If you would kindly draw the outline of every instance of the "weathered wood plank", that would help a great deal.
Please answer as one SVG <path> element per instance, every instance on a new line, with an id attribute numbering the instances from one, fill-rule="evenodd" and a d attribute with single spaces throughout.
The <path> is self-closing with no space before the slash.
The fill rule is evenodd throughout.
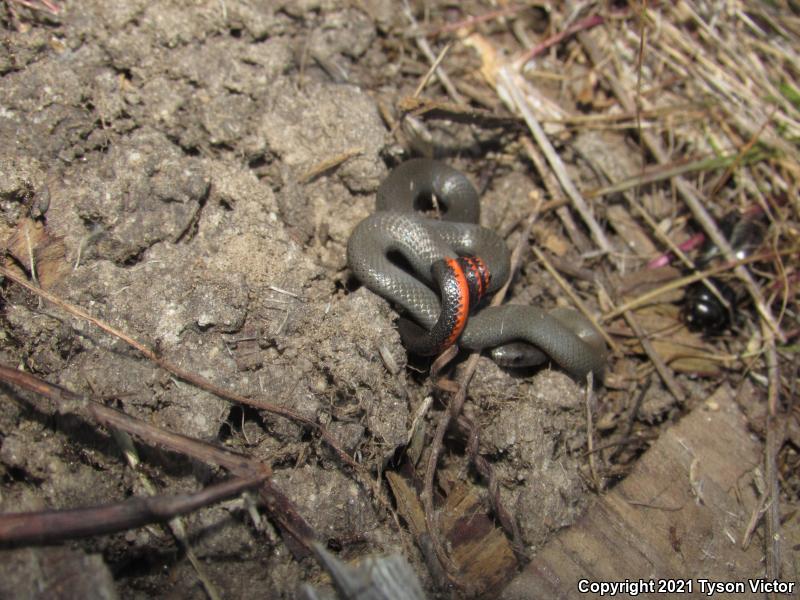
<path id="1" fill-rule="evenodd" d="M 736 598 L 765 597 L 750 591 L 748 578 L 763 578 L 763 540 L 757 534 L 747 548 L 742 548 L 742 540 L 757 500 L 753 484 L 754 470 L 762 464 L 762 446 L 747 429 L 744 417 L 733 400 L 733 394 L 727 386 L 721 386 L 709 400 L 666 432 L 642 458 L 628 477 L 611 491 L 598 499 L 575 525 L 563 531 L 546 545 L 503 592 L 503 600 L 580 597 L 578 583 L 583 579 L 593 582 L 656 581 L 670 579 L 691 580 L 692 593 L 645 595 L 640 597 L 679 598 L 709 597 L 701 589 L 700 579 L 718 582 L 741 581 L 748 589 Z"/>

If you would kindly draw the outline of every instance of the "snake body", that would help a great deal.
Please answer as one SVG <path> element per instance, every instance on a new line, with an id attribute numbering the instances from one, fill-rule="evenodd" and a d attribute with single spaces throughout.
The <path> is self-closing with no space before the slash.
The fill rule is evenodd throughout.
<path id="1" fill-rule="evenodd" d="M 463 174 L 440 162 L 427 159 L 414 159 L 401 164 L 380 185 L 376 200 L 376 212 L 357 225 L 350 237 L 347 250 L 348 265 L 354 274 L 367 288 L 395 304 L 411 320 L 401 319 L 399 329 L 404 345 L 415 354 L 436 354 L 457 340 L 460 346 L 473 350 L 494 349 L 491 356 L 502 366 L 524 366 L 539 364 L 549 357 L 576 378 L 583 378 L 590 370 L 599 376 L 605 364 L 606 352 L 603 340 L 587 320 L 578 312 L 562 309 L 549 312 L 531 306 L 513 305 L 483 308 L 467 318 L 467 313 L 480 303 L 480 294 L 472 297 L 459 279 L 455 262 L 460 257 L 479 257 L 490 275 L 483 283 L 482 293 L 492 293 L 504 284 L 510 273 L 509 251 L 503 240 L 494 232 L 477 224 L 479 217 L 479 199 L 476 190 Z M 421 202 L 435 196 L 442 220 L 427 218 L 418 211 Z"/>

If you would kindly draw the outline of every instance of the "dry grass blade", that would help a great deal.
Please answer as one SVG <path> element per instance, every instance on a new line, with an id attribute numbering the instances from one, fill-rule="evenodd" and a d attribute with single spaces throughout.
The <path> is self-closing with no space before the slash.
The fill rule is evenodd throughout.
<path id="1" fill-rule="evenodd" d="M 674 280 L 639 296 L 615 308 L 603 316 L 599 321 L 607 322 L 621 315 L 625 312 L 655 301 L 660 297 L 674 290 L 684 288 L 692 283 L 703 280 L 711 276 L 726 272 L 738 266 L 771 259 L 783 255 L 795 255 L 800 252 L 800 248 L 792 247 L 779 252 L 755 255 L 735 261 L 731 264 L 724 264 Z"/>
<path id="2" fill-rule="evenodd" d="M 604 187 L 585 192 L 585 196 L 590 199 L 606 196 L 638 188 L 650 184 L 671 179 L 678 176 L 698 172 L 704 172 L 724 167 L 730 168 L 747 164 L 754 164 L 765 159 L 770 155 L 759 149 L 744 149 L 742 153 L 701 159 L 676 165 L 666 165 L 644 170 L 640 175 L 624 181 L 620 181 Z"/>
<path id="3" fill-rule="evenodd" d="M 425 56 L 432 67 L 431 71 L 435 71 L 437 76 L 455 103 L 460 104 L 464 104 L 464 99 L 458 91 L 450 78 L 444 70 L 440 63 L 449 47 L 449 45 L 441 52 L 439 59 L 435 54 L 424 34 L 420 29 L 407 0 L 403 0 L 404 10 L 406 17 L 415 33 L 415 40 L 419 49 Z M 422 81 L 427 81 L 427 77 Z"/>
<path id="4" fill-rule="evenodd" d="M 555 269 L 542 251 L 537 247 L 533 247 L 532 249 L 536 257 L 548 272 L 555 280 L 559 286 L 569 297 L 572 302 L 579 310 L 592 324 L 601 334 L 613 353 L 618 354 L 620 350 L 617 344 L 611 336 L 602 327 L 586 305 L 563 277 Z"/>
<path id="5" fill-rule="evenodd" d="M 8 0 L 8 2 L 15 3 L 33 10 L 38 10 L 47 12 L 53 15 L 58 15 L 61 11 L 61 6 L 52 0 Z"/>
<path id="6" fill-rule="evenodd" d="M 609 254 L 613 253 L 613 247 L 601 227 L 592 214 L 587 204 L 575 186 L 564 165 L 532 111 L 528 108 L 526 100 L 520 88 L 515 81 L 515 74 L 506 67 L 497 72 L 498 84 L 510 100 L 526 121 L 534 139 L 541 149 L 555 173 L 562 187 L 590 230 L 595 241 L 602 251 Z"/>
<path id="7" fill-rule="evenodd" d="M 696 220 L 701 225 L 708 236 L 717 246 L 725 257 L 731 262 L 735 261 L 734 251 L 705 207 L 698 191 L 683 177 L 674 177 L 675 186 Z M 758 311 L 781 341 L 785 341 L 785 337 L 765 301 L 759 287 L 747 269 L 740 265 L 734 268 L 735 274 L 741 279 L 753 300 Z M 637 104 L 625 85 L 611 74 L 606 73 L 606 77 L 616 96 L 625 109 L 632 112 L 637 111 Z M 670 162 L 668 154 L 662 142 L 649 131 L 639 131 L 644 144 L 660 164 L 666 164 Z M 579 37 L 593 63 L 600 68 L 605 62 L 605 54 L 589 32 L 581 32 Z M 766 115 L 759 121 L 764 122 Z M 751 134 L 757 133 L 751 130 Z"/>

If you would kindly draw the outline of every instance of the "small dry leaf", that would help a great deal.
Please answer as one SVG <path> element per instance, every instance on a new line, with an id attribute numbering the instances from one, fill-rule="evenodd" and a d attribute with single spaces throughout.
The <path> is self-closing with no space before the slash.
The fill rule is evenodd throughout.
<path id="1" fill-rule="evenodd" d="M 7 243 L 7 252 L 30 272 L 34 270 L 40 285 L 47 290 L 64 278 L 69 269 L 66 259 L 66 247 L 61 237 L 51 236 L 43 223 L 29 218 L 24 218 L 19 223 Z"/>
<path id="2" fill-rule="evenodd" d="M 569 249 L 570 245 L 565 238 L 552 234 L 546 234 L 541 243 L 548 251 L 557 256 L 565 256 Z"/>

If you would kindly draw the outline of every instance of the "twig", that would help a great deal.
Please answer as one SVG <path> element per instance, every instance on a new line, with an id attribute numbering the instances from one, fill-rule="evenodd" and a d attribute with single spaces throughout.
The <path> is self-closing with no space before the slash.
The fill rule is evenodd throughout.
<path id="1" fill-rule="evenodd" d="M 168 520 L 164 526 L 177 541 L 193 568 L 198 579 L 204 587 L 204 591 L 209 600 L 222 600 L 220 593 L 215 585 L 204 564 L 199 560 L 191 542 L 184 519 L 180 516 L 176 516 Z M 148 496 L 159 496 L 159 490 L 145 471 L 140 468 L 140 461 L 137 450 L 130 435 L 120 429 L 111 429 L 113 436 L 121 450 L 131 470 L 136 473 L 139 483 Z"/>
<path id="2" fill-rule="evenodd" d="M 86 398 L 27 373 L 0 364 L 0 379 L 45 397 L 56 403 L 58 411 L 65 414 L 74 414 L 113 430 L 117 429 L 136 436 L 150 444 L 192 457 L 203 462 L 220 466 L 240 477 L 270 476 L 271 472 L 269 466 L 245 456 L 178 434 L 155 427 L 145 422 Z M 259 489 L 260 497 L 281 529 L 290 536 L 283 539 L 296 558 L 300 559 L 310 554 L 310 543 L 318 537 L 316 533 L 294 507 L 287 497 L 266 478 Z"/>
<path id="3" fill-rule="evenodd" d="M 467 447 L 469 457 L 479 474 L 487 480 L 488 494 L 490 506 L 505 532 L 512 537 L 512 549 L 518 561 L 522 564 L 529 562 L 530 558 L 525 548 L 521 533 L 516 520 L 503 505 L 500 496 L 500 482 L 494 467 L 485 457 L 480 454 L 480 428 L 475 426 L 473 421 L 462 415 L 458 418 L 457 423 L 463 430 L 468 440 Z"/>
<path id="4" fill-rule="evenodd" d="M 526 8 L 523 4 L 516 6 L 512 6 L 490 11 L 481 15 L 469 17 L 457 22 L 447 24 L 427 32 L 427 37 L 436 37 L 440 35 L 474 27 L 482 23 L 512 15 Z"/>
<path id="5" fill-rule="evenodd" d="M 552 170 L 547 168 L 546 162 L 542 154 L 526 135 L 521 140 L 522 145 L 542 180 L 549 195 L 554 200 L 541 207 L 540 212 L 545 212 L 545 207 L 555 202 L 561 201 L 560 205 L 556 207 L 556 213 L 562 223 L 569 238 L 581 254 L 586 254 L 594 249 L 590 241 L 576 224 L 571 213 L 567 208 L 569 201 L 564 195 Z"/>
<path id="6" fill-rule="evenodd" d="M 797 246 L 776 251 L 772 251 L 749 256 L 735 261 L 731 264 L 724 264 L 671 281 L 655 289 L 649 291 L 615 308 L 601 317 L 600 322 L 606 322 L 619 316 L 628 311 L 650 303 L 660 296 L 676 289 L 680 289 L 690 284 L 732 269 L 737 265 L 741 265 L 758 262 L 779 256 L 797 254 L 800 250 Z"/>
<path id="7" fill-rule="evenodd" d="M 323 173 L 337 167 L 351 158 L 363 154 L 364 148 L 351 148 L 342 152 L 335 156 L 325 160 L 313 166 L 298 178 L 298 183 L 306 183 L 316 178 Z"/>
<path id="8" fill-rule="evenodd" d="M 379 487 L 374 484 L 366 470 L 343 450 L 325 427 L 293 410 L 265 402 L 251 399 L 218 386 L 200 376 L 185 370 L 157 355 L 154 351 L 108 324 L 92 316 L 82 309 L 66 302 L 54 294 L 32 285 L 23 278 L 0 265 L 0 275 L 4 276 L 40 297 L 58 306 L 72 315 L 90 322 L 102 330 L 126 343 L 163 369 L 199 388 L 225 399 L 272 413 L 297 422 L 314 430 L 343 463 L 351 467 L 356 480 L 384 506 L 398 524 L 398 517 Z M 281 516 L 276 518 L 284 531 L 292 535 L 295 543 L 286 538 L 288 547 L 298 559 L 310 554 L 310 541 L 316 537 L 313 531 L 303 518 L 296 512 L 287 497 L 267 481 L 261 488 L 261 496 L 270 510 L 275 511 Z"/>
<path id="9" fill-rule="evenodd" d="M 77 415 L 111 429 L 118 429 L 136 436 L 150 444 L 188 456 L 205 463 L 221 466 L 240 477 L 250 477 L 256 474 L 269 474 L 271 469 L 265 464 L 255 462 L 243 455 L 219 448 L 183 435 L 167 431 L 81 396 L 64 388 L 47 382 L 31 374 L 0 364 L 0 379 L 7 382 L 45 397 L 54 402 L 59 413 Z"/>
<path id="10" fill-rule="evenodd" d="M 14 2 L 22 6 L 24 6 L 33 10 L 39 10 L 47 12 L 53 15 L 58 15 L 62 9 L 57 3 L 52 0 L 7 0 L 7 2 Z"/>
<path id="11" fill-rule="evenodd" d="M 589 309 L 575 292 L 569 284 L 556 270 L 551 264 L 544 253 L 537 247 L 533 245 L 532 249 L 538 260 L 555 280 L 559 286 L 569 297 L 572 302 L 578 309 L 592 324 L 597 331 L 599 331 L 614 354 L 620 354 L 620 347 L 615 342 L 598 322 Z"/>
<path id="12" fill-rule="evenodd" d="M 769 328 L 762 325 L 762 334 L 765 339 L 766 356 L 768 379 L 768 410 L 766 427 L 765 456 L 765 473 L 768 501 L 766 513 L 766 525 L 767 535 L 765 536 L 766 572 L 767 579 L 779 579 L 781 566 L 780 500 L 777 470 L 777 455 L 783 443 L 783 433 L 779 431 L 781 424 L 778 412 L 778 399 L 780 388 L 780 372 L 777 353 L 773 333 Z"/>
<path id="13" fill-rule="evenodd" d="M 593 374 L 591 371 L 587 374 L 586 385 L 586 398 L 585 402 L 586 410 L 587 447 L 590 470 L 595 490 L 598 494 L 601 490 L 601 483 L 598 475 L 594 450 L 594 434 L 593 421 L 592 417 L 594 400 L 593 379 Z"/>
<path id="14" fill-rule="evenodd" d="M 621 181 L 617 181 L 605 186 L 584 192 L 587 199 L 593 199 L 626 191 L 646 185 L 668 180 L 680 175 L 707 171 L 725 167 L 729 169 L 744 164 L 751 164 L 765 160 L 771 156 L 760 149 L 745 148 L 740 152 L 718 156 L 707 157 L 677 164 L 673 160 L 671 163 L 643 169 L 639 174 Z"/>
<path id="15" fill-rule="evenodd" d="M 419 83 L 412 96 L 414 98 L 419 97 L 422 92 L 425 88 L 433 75 L 437 70 L 451 48 L 452 46 L 452 42 L 448 42 L 443 48 Z"/>
<path id="16" fill-rule="evenodd" d="M 555 173 L 563 189 L 570 199 L 586 225 L 590 230 L 595 241 L 603 253 L 609 254 L 613 252 L 613 248 L 604 232 L 591 213 L 587 204 L 573 183 L 563 163 L 550 142 L 532 111 L 528 108 L 527 103 L 520 89 L 514 81 L 514 75 L 510 72 L 508 67 L 503 67 L 497 72 L 498 82 L 498 88 L 502 86 L 515 107 L 522 115 L 528 126 L 536 142 L 542 150 L 548 162 Z"/>
<path id="17" fill-rule="evenodd" d="M 79 307 L 70 304 L 53 294 L 31 284 L 21 277 L 0 265 L 0 274 L 73 315 L 90 322 L 107 333 L 123 341 L 160 367 L 192 385 L 225 399 L 272 413 L 300 423 L 318 432 L 321 438 L 343 462 L 360 472 L 363 468 L 351 458 L 338 444 L 324 426 L 293 410 L 266 402 L 251 399 L 223 388 L 198 375 L 183 369 L 156 354 L 153 350 L 103 321 L 94 317 Z"/>
<path id="18" fill-rule="evenodd" d="M 646 385 L 642 386 L 637 394 L 627 419 L 626 429 L 620 440 L 626 440 L 631 439 L 635 422 L 642 402 L 645 396 L 649 391 L 652 386 L 654 379 L 652 375 L 647 380 Z M 609 456 L 609 461 L 614 462 L 620 455 L 625 448 L 619 441 L 610 443 L 615 445 L 620 444 L 614 452 Z M 637 385 L 633 381 L 631 385 Z M 629 391 L 633 392 L 635 388 L 633 388 Z"/>
<path id="19" fill-rule="evenodd" d="M 112 533 L 142 526 L 151 523 L 159 523 L 238 495 L 246 490 L 256 488 L 267 479 L 268 475 L 260 474 L 216 484 L 194 493 L 169 496 L 135 497 L 119 503 L 79 509 L 0 514 L 0 544 L 9 545 L 46 543 L 50 544 L 63 540 Z"/>
<path id="20" fill-rule="evenodd" d="M 417 45 L 432 66 L 436 62 L 436 56 L 431 48 L 430 44 L 421 31 L 407 0 L 403 1 L 405 15 L 411 25 Z M 436 74 L 449 95 L 458 104 L 464 104 L 464 100 L 442 67 L 440 65 L 436 70 Z"/>
<path id="21" fill-rule="evenodd" d="M 538 44 L 522 55 L 517 62 L 519 66 L 523 66 L 529 61 L 551 47 L 559 43 L 568 37 L 573 35 L 579 31 L 592 28 L 603 23 L 605 18 L 598 14 L 594 14 L 574 23 L 562 31 L 555 34 Z"/>
<path id="22" fill-rule="evenodd" d="M 650 342 L 648 334 L 639 324 L 638 320 L 632 311 L 628 310 L 623 312 L 623 316 L 630 327 L 639 340 L 642 347 L 666 386 L 679 403 L 684 403 L 686 398 L 685 392 L 675 379 L 670 368 L 666 364 Z"/>

